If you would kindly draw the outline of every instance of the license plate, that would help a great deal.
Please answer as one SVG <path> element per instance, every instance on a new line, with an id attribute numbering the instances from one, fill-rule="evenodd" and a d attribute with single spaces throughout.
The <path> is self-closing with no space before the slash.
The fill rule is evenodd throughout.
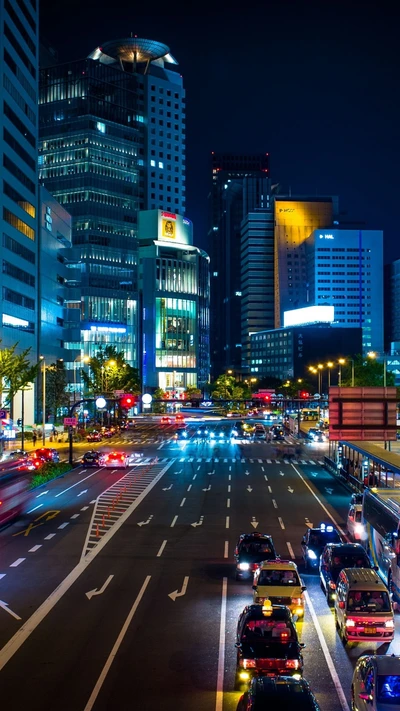
<path id="1" fill-rule="evenodd" d="M 365 627 L 364 630 L 365 634 L 374 635 L 376 634 L 376 627 Z"/>

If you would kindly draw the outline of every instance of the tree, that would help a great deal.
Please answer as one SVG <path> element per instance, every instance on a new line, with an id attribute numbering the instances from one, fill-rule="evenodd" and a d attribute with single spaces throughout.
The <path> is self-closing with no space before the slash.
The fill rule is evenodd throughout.
<path id="1" fill-rule="evenodd" d="M 384 364 L 371 357 L 365 357 L 359 354 L 354 357 L 354 387 L 383 386 L 384 382 Z M 352 365 L 350 359 L 342 366 L 341 387 L 348 387 L 352 386 Z M 387 386 L 395 386 L 395 375 L 390 371 L 386 373 L 386 382 Z"/>
<path id="2" fill-rule="evenodd" d="M 40 368 L 40 363 L 32 364 L 29 358 L 31 348 L 26 349 L 20 353 L 15 353 L 18 343 L 8 348 L 0 349 L 0 401 L 5 389 L 7 392 L 5 402 L 12 407 L 13 400 L 16 394 L 19 390 L 27 390 L 29 384 L 33 383 L 37 376 Z"/>
<path id="3" fill-rule="evenodd" d="M 60 413 L 61 409 L 69 406 L 69 393 L 67 390 L 68 382 L 66 370 L 63 362 L 57 361 L 59 362 L 46 366 L 46 411 L 54 417 L 54 423 L 57 423 L 57 417 Z"/>
<path id="4" fill-rule="evenodd" d="M 247 399 L 251 400 L 251 391 L 247 384 L 242 381 L 236 381 L 235 377 L 231 375 L 225 375 L 225 374 L 218 377 L 211 386 L 211 393 L 213 398 L 228 401 Z"/>
<path id="5" fill-rule="evenodd" d="M 163 390 L 161 388 L 157 388 L 153 394 L 153 412 L 157 414 L 161 414 L 165 413 L 166 409 L 166 403 L 162 402 L 154 402 L 154 400 L 162 400 L 167 399 L 167 393 Z"/>
<path id="6" fill-rule="evenodd" d="M 82 370 L 82 378 L 89 394 L 96 395 L 101 394 L 106 396 L 112 394 L 116 390 L 122 390 L 129 393 L 137 395 L 141 393 L 141 385 L 138 370 L 127 363 L 123 351 L 118 352 L 115 346 L 100 346 L 95 356 L 90 359 L 89 366 L 89 374 Z"/>
<path id="7" fill-rule="evenodd" d="M 202 391 L 198 388 L 195 386 L 187 386 L 185 392 L 185 399 L 188 400 L 201 400 L 202 398 Z"/>

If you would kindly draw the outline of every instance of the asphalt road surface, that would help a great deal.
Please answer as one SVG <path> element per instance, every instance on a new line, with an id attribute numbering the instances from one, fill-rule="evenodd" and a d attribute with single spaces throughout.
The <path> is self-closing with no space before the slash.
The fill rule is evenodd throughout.
<path id="1" fill-rule="evenodd" d="M 357 656 L 377 647 L 367 643 L 345 650 L 336 633 L 333 616 L 320 589 L 318 575 L 303 572 L 300 542 L 308 523 L 332 522 L 343 529 L 351 494 L 322 468 L 323 448 L 309 444 L 295 462 L 277 460 L 274 446 L 265 442 L 232 441 L 229 436 L 232 425 L 227 421 L 210 425 L 217 435 L 213 444 L 198 440 L 196 424 L 191 428 L 189 442 L 174 442 L 174 427 L 142 424 L 137 430 L 92 448 L 140 451 L 138 463 L 126 470 L 86 469 L 82 467 L 34 492 L 25 516 L 0 532 L 0 690 L 2 705 L 8 711 L 53 709 L 59 711 L 159 711 L 235 711 L 240 692 L 234 689 L 236 653 L 234 636 L 238 614 L 252 599 L 251 581 L 235 581 L 233 553 L 239 533 L 255 530 L 271 534 L 280 557 L 297 561 L 307 591 L 305 621 L 298 627 L 304 644 L 304 673 L 324 711 L 349 711 L 352 672 Z M 397 635 L 388 652 L 400 653 L 399 626 L 396 618 Z"/>

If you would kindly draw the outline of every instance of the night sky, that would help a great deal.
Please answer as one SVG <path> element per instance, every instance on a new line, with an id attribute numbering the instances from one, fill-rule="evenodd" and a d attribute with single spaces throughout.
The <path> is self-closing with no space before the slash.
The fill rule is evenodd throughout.
<path id="1" fill-rule="evenodd" d="M 194 222 L 195 243 L 206 248 L 207 210 L 211 151 L 248 152 L 270 152 L 272 181 L 280 184 L 282 193 L 317 195 L 339 194 L 342 219 L 365 222 L 365 227 L 385 230 L 385 262 L 400 258 L 400 242 L 398 238 L 400 93 L 398 37 L 399 11 L 389 10 L 397 4 L 323 0 L 262 2 L 247 1 L 179 2 L 105 0 L 41 0 L 41 29 L 43 38 L 58 50 L 60 62 L 83 57 L 104 41 L 134 34 L 166 43 L 177 60 L 184 79 L 187 100 L 187 214 Z"/>

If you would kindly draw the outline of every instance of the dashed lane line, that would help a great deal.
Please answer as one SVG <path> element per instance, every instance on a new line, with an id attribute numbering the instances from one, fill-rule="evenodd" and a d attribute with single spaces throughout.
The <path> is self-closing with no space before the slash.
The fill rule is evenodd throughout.
<path id="1" fill-rule="evenodd" d="M 14 567 L 14 568 L 19 566 L 20 564 L 26 560 L 26 558 L 18 558 L 12 564 L 11 563 L 9 567 Z"/>

